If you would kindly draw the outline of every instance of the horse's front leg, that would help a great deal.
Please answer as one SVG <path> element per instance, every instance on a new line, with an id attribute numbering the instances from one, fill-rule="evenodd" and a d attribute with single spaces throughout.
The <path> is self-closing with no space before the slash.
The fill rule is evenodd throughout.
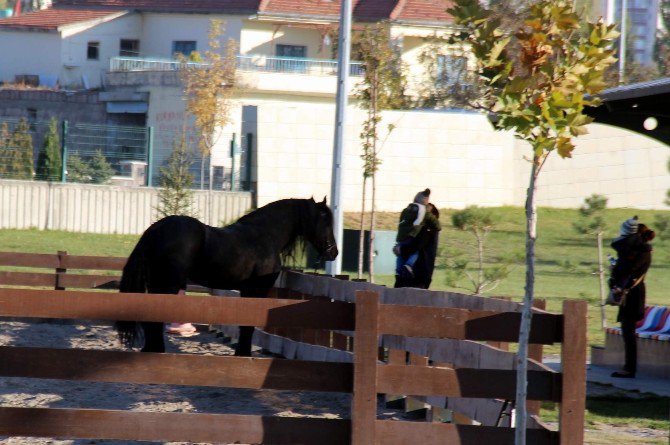
<path id="1" fill-rule="evenodd" d="M 274 272 L 273 274 L 267 275 L 261 277 L 255 278 L 250 286 L 243 286 L 240 290 L 241 297 L 246 297 L 267 298 L 279 274 Z M 235 356 L 251 357 L 252 341 L 254 326 L 240 326 L 238 341 L 235 352 Z"/>

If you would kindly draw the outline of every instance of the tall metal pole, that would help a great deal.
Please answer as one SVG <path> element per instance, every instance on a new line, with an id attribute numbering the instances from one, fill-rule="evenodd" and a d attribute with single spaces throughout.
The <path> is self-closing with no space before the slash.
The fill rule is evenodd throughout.
<path id="1" fill-rule="evenodd" d="M 626 49 L 627 37 L 627 31 L 628 11 L 627 0 L 621 0 L 621 31 L 620 36 L 619 59 L 619 85 L 623 84 L 625 80 Z"/>
<path id="2" fill-rule="evenodd" d="M 343 239 L 343 213 L 341 200 L 343 149 L 343 138 L 348 95 L 348 83 L 350 60 L 350 51 L 351 19 L 352 13 L 351 0 L 341 0 L 340 23 L 338 45 L 338 62 L 335 128 L 331 184 L 330 204 L 334 219 L 333 228 L 336 242 L 340 253 L 335 261 L 327 263 L 326 270 L 329 275 L 341 274 Z"/>

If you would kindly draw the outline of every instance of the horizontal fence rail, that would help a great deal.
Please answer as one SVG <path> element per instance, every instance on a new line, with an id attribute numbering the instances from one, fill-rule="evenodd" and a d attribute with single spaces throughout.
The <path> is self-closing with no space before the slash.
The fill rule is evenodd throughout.
<path id="1" fill-rule="evenodd" d="M 162 294 L 113 293 L 0 288 L 0 316 L 19 317 L 103 320 L 127 320 L 157 322 L 181 319 L 188 319 L 191 323 L 212 324 L 227 324 L 266 327 L 291 327 L 318 328 L 338 330 L 353 330 L 354 305 L 341 302 L 285 300 L 232 297 L 223 298 L 211 296 Z"/>
<path id="2" fill-rule="evenodd" d="M 306 444 L 341 445 L 348 442 L 350 435 L 350 424 L 348 420 L 310 418 L 299 418 L 241 415 L 173 413 L 133 412 L 106 410 L 88 410 L 0 407 L 0 436 L 8 434 L 26 436 L 75 438 L 83 439 L 104 437 L 117 440 L 235 443 L 268 443 L 285 445 Z"/>

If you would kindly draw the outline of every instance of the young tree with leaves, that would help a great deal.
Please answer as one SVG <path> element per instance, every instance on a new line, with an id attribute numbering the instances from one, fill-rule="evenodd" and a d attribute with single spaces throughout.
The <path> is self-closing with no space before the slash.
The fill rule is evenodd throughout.
<path id="1" fill-rule="evenodd" d="M 364 222 L 367 180 L 371 182 L 371 215 L 370 219 L 369 260 L 368 268 L 371 282 L 374 282 L 374 259 L 373 250 L 375 221 L 376 175 L 381 161 L 379 154 L 383 145 L 379 139 L 379 126 L 382 120 L 381 112 L 386 109 L 400 108 L 404 103 L 404 91 L 405 81 L 401 68 L 400 56 L 391 43 L 387 25 L 378 24 L 371 27 L 367 27 L 358 35 L 353 44 L 355 58 L 361 61 L 364 74 L 360 88 L 356 93 L 360 106 L 368 112 L 360 136 L 362 143 L 363 176 L 361 222 L 359 245 L 359 277 L 361 277 L 363 266 L 362 262 L 363 254 Z M 386 138 L 393 131 L 394 126 L 389 124 Z"/>
<path id="2" fill-rule="evenodd" d="M 44 142 L 43 147 L 38 156 L 36 179 L 44 181 L 55 181 L 61 179 L 62 169 L 61 144 L 59 138 L 58 120 L 54 116 L 50 121 L 49 127 Z"/>
<path id="3" fill-rule="evenodd" d="M 491 210 L 474 206 L 469 206 L 462 210 L 455 212 L 452 216 L 452 225 L 459 230 L 469 232 L 473 235 L 476 241 L 477 249 L 477 264 L 476 275 L 470 274 L 467 269 L 467 262 L 463 261 L 456 262 L 455 267 L 456 274 L 451 277 L 452 281 L 462 275 L 466 275 L 472 286 L 474 293 L 479 295 L 494 289 L 510 274 L 510 261 L 498 261 L 497 264 L 487 267 L 485 264 L 485 243 L 488 236 L 493 230 L 497 221 Z"/>
<path id="4" fill-rule="evenodd" d="M 500 20 L 477 0 L 455 0 L 453 8 L 449 9 L 457 24 L 463 26 L 477 64 L 477 70 L 489 87 L 481 101 L 482 106 L 496 114 L 495 129 L 512 131 L 517 138 L 527 141 L 532 151 L 530 178 L 525 208 L 526 216 L 526 281 L 517 357 L 516 431 L 515 438 L 516 445 L 526 445 L 526 405 L 528 344 L 534 295 L 535 269 L 535 246 L 537 227 L 537 208 L 536 201 L 537 179 L 548 156 L 555 151 L 562 157 L 570 157 L 574 148 L 573 137 L 587 133 L 585 126 L 593 120 L 584 114 L 584 107 L 598 105 L 599 101 L 595 96 L 604 88 L 603 73 L 614 61 L 612 45 L 618 34 L 613 26 L 602 23 L 588 23 L 586 33 L 579 32 L 582 22 L 571 0 L 537 0 L 521 13 L 523 27 L 513 30 L 502 28 Z M 519 51 L 507 51 L 507 47 L 516 47 Z"/>
<path id="5" fill-rule="evenodd" d="M 166 166 L 159 169 L 159 182 L 161 187 L 158 191 L 158 197 L 159 203 L 156 209 L 160 218 L 172 215 L 182 215 L 195 216 L 193 209 L 193 193 L 192 188 L 194 180 L 193 174 L 189 172 L 192 161 L 188 149 L 184 133 L 173 142 L 173 149 Z"/>
<path id="6" fill-rule="evenodd" d="M 607 206 L 607 197 L 600 195 L 594 194 L 589 197 L 585 198 L 584 203 L 579 210 L 581 218 L 578 222 L 573 223 L 575 230 L 579 233 L 590 236 L 595 236 L 597 245 L 598 263 L 598 267 L 597 274 L 599 278 L 601 321 L 602 329 L 606 328 L 605 305 L 606 292 L 605 289 L 605 270 L 602 257 L 603 247 L 603 235 L 607 227 L 607 225 L 603 217 L 603 213 Z"/>
<path id="7" fill-rule="evenodd" d="M 223 21 L 216 19 L 210 21 L 209 36 L 209 49 L 202 54 L 193 55 L 204 60 L 204 64 L 190 63 L 186 58 L 182 57 L 183 66 L 179 73 L 182 80 L 186 102 L 186 111 L 193 116 L 198 139 L 199 152 L 202 156 L 201 165 L 200 188 L 204 190 L 205 164 L 218 140 L 224 127 L 230 122 L 230 114 L 233 102 L 238 46 L 235 40 L 229 39 L 225 47 L 225 54 L 221 52 L 221 37 L 223 33 Z"/>

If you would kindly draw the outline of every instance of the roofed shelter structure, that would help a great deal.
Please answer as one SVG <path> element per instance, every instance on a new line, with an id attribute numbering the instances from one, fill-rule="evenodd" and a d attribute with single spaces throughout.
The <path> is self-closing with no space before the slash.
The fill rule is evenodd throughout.
<path id="1" fill-rule="evenodd" d="M 670 111 L 667 104 L 670 103 L 670 77 L 650 81 L 626 85 L 607 89 L 598 95 L 602 100 L 602 104 L 597 107 L 586 107 L 585 113 L 594 118 L 596 123 L 604 124 L 622 128 L 653 138 L 665 144 L 670 146 Z"/>

